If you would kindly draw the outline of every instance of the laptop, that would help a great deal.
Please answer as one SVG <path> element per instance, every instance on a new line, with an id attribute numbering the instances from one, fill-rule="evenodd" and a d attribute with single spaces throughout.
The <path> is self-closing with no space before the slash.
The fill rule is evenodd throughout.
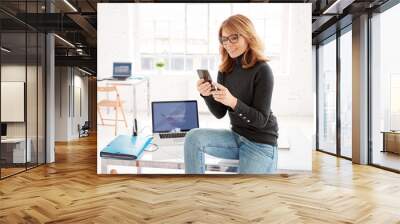
<path id="1" fill-rule="evenodd" d="M 130 77 L 131 77 L 132 73 L 132 64 L 130 63 L 126 63 L 117 62 L 113 63 L 113 78 L 116 79 L 120 80 L 124 80 Z"/>
<path id="2" fill-rule="evenodd" d="M 185 137 L 186 133 L 192 129 L 199 127 L 198 111 L 197 100 L 189 100 L 187 101 L 166 101 L 152 102 L 152 124 L 153 140 L 153 144 L 158 145 L 170 145 L 183 144 Z"/>

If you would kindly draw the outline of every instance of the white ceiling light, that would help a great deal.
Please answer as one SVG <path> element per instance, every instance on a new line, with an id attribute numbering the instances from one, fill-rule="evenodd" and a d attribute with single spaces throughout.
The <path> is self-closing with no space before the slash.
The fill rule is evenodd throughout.
<path id="1" fill-rule="evenodd" d="M 322 14 L 342 14 L 344 9 L 354 2 L 354 0 L 337 0 L 325 10 L 324 11 Z"/>
<path id="2" fill-rule="evenodd" d="M 78 10 L 69 2 L 67 1 L 69 0 L 64 0 L 64 1 L 73 11 L 78 12 Z"/>
<path id="3" fill-rule="evenodd" d="M 78 67 L 78 71 L 79 70 L 82 72 L 91 76 L 92 74 L 87 71 L 84 70 Z"/>
<path id="4" fill-rule="evenodd" d="M 65 39 L 60 36 L 56 34 L 53 35 L 65 43 L 73 48 L 75 48 L 75 45 L 74 45 Z"/>
<path id="5" fill-rule="evenodd" d="M 6 48 L 2 47 L 1 46 L 1 51 L 3 51 L 7 53 L 10 53 L 12 51 Z"/>

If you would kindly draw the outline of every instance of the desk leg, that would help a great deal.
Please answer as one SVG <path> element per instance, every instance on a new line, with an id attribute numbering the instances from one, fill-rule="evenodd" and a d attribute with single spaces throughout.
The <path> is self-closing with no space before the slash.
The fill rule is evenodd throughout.
<path id="1" fill-rule="evenodd" d="M 137 87 L 133 86 L 133 102 L 134 100 L 133 107 L 133 117 L 134 115 L 133 119 L 137 119 L 137 110 L 136 103 L 137 105 L 136 92 L 136 88 Z"/>
<path id="2" fill-rule="evenodd" d="M 386 133 L 383 133 L 383 148 L 381 152 L 386 152 Z"/>
<path id="3" fill-rule="evenodd" d="M 103 159 L 101 161 L 101 174 L 108 174 L 107 171 L 107 167 L 108 165 L 107 160 Z"/>
<path id="4" fill-rule="evenodd" d="M 147 78 L 147 116 L 150 116 L 150 110 L 151 106 L 150 99 L 150 78 Z"/>
<path id="5" fill-rule="evenodd" d="M 136 160 L 135 162 L 137 173 L 137 174 L 141 174 L 142 172 L 141 167 L 139 161 Z"/>

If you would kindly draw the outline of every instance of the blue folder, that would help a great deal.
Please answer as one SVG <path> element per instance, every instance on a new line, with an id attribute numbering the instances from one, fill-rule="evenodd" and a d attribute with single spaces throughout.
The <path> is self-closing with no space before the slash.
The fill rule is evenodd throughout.
<path id="1" fill-rule="evenodd" d="M 113 140 L 100 152 L 100 156 L 102 157 L 115 158 L 129 160 L 135 160 L 139 158 L 143 153 L 146 148 L 150 145 L 152 140 L 152 136 L 140 137 L 142 136 L 137 136 L 119 135 Z"/>

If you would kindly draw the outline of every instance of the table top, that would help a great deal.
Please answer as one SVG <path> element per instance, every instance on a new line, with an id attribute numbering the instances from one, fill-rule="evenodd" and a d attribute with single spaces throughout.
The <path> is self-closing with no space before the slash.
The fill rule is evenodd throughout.
<path id="1" fill-rule="evenodd" d="M 139 160 L 142 161 L 148 161 L 167 162 L 171 162 L 184 164 L 184 144 L 178 144 L 174 145 L 157 146 L 151 145 L 145 150 L 143 154 Z M 226 165 L 237 166 L 238 162 L 237 160 L 233 160 L 223 159 L 215 157 L 205 154 L 205 165 Z"/>
<path id="2" fill-rule="evenodd" d="M 139 167 L 157 168 L 170 169 L 184 169 L 184 145 L 182 144 L 169 145 L 157 146 L 150 144 L 145 150 L 142 154 L 139 159 L 135 160 L 126 160 L 124 161 L 120 159 L 115 158 L 101 157 L 102 162 L 107 162 L 108 164 L 121 165 L 127 165 Z M 238 164 L 238 160 L 231 160 L 223 159 L 215 157 L 205 154 L 205 162 L 206 170 L 220 171 L 224 171 L 229 169 L 235 171 Z"/>
<path id="3" fill-rule="evenodd" d="M 148 78 L 146 77 L 136 77 L 125 79 L 114 79 L 111 77 L 112 78 L 108 78 L 97 80 L 97 82 L 106 82 L 107 84 L 120 85 L 136 85 L 145 81 L 148 81 Z"/>
<path id="4" fill-rule="evenodd" d="M 1 143 L 17 143 L 24 142 L 26 140 L 30 141 L 29 140 L 31 139 L 27 138 L 28 139 L 22 138 L 16 138 L 8 137 L 4 139 L 1 139 Z"/>
<path id="5" fill-rule="evenodd" d="M 400 134 L 400 130 L 391 130 L 389 131 L 381 131 L 381 133 L 387 133 L 396 134 Z"/>

